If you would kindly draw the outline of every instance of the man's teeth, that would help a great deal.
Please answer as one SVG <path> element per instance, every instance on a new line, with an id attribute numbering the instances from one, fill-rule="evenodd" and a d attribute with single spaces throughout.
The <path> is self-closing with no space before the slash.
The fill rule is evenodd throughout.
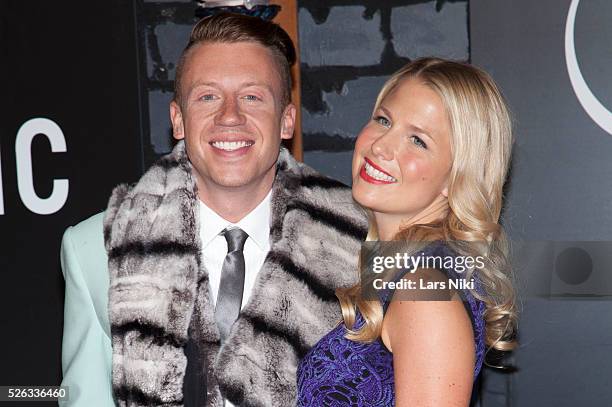
<path id="1" fill-rule="evenodd" d="M 241 148 L 249 146 L 253 144 L 253 142 L 249 141 L 234 141 L 230 142 L 222 141 L 218 141 L 211 143 L 213 147 L 227 151 L 233 151 L 238 149 Z"/>
<path id="2" fill-rule="evenodd" d="M 396 182 L 397 180 L 395 178 L 383 173 L 370 165 L 366 161 L 365 166 L 365 170 L 368 175 L 373 178 L 377 180 L 389 182 Z"/>

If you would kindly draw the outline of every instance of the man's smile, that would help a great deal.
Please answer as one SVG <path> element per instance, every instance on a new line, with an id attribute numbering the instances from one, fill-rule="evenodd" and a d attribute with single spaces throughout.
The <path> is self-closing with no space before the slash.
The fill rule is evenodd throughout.
<path id="1" fill-rule="evenodd" d="M 209 143 L 213 148 L 229 152 L 234 151 L 241 149 L 247 149 L 254 144 L 254 141 L 248 140 L 240 140 L 238 141 L 213 141 Z"/>

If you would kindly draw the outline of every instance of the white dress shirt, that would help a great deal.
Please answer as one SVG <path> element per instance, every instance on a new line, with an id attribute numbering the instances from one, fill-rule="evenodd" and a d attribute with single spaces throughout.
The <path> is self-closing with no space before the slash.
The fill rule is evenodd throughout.
<path id="1" fill-rule="evenodd" d="M 249 298 L 254 285 L 257 274 L 261 268 L 270 249 L 269 236 L 271 204 L 271 190 L 261 203 L 237 223 L 230 223 L 200 201 L 200 236 L 202 247 L 202 264 L 204 264 L 209 275 L 209 284 L 213 302 L 216 303 L 220 283 L 222 266 L 228 250 L 225 238 L 221 233 L 227 228 L 238 227 L 248 234 L 243 251 L 245 262 L 245 277 L 242 303 L 241 307 L 245 306 Z M 224 406 L 229 407 L 235 407 L 230 401 L 224 400 Z"/>
<path id="2" fill-rule="evenodd" d="M 222 266 L 227 253 L 227 243 L 224 236 L 220 234 L 225 228 L 238 227 L 248 234 L 243 251 L 245 260 L 245 279 L 242 303 L 243 308 L 250 296 L 256 277 L 264 262 L 266 256 L 270 248 L 269 237 L 271 202 L 271 190 L 261 203 L 236 224 L 232 223 L 224 219 L 200 201 L 200 236 L 202 247 L 202 260 L 208 272 L 212 298 L 215 305 L 220 283 Z"/>

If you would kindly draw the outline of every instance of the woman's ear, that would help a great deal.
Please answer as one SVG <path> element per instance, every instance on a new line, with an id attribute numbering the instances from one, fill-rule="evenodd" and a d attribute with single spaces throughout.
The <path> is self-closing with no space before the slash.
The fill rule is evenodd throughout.
<path id="1" fill-rule="evenodd" d="M 448 198 L 448 185 L 447 185 L 442 189 L 441 194 L 446 198 Z"/>

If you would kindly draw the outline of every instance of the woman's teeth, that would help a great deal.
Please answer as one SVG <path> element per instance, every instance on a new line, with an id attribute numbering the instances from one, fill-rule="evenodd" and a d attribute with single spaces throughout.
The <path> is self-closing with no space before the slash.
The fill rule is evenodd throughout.
<path id="1" fill-rule="evenodd" d="M 250 146 L 254 143 L 251 141 L 234 141 L 230 142 L 222 141 L 216 141 L 211 143 L 213 147 L 227 151 L 232 151 L 245 147 Z"/>
<path id="2" fill-rule="evenodd" d="M 365 170 L 368 175 L 373 178 L 377 180 L 389 182 L 397 182 L 397 179 L 386 174 L 376 169 L 366 162 L 365 165 Z"/>

